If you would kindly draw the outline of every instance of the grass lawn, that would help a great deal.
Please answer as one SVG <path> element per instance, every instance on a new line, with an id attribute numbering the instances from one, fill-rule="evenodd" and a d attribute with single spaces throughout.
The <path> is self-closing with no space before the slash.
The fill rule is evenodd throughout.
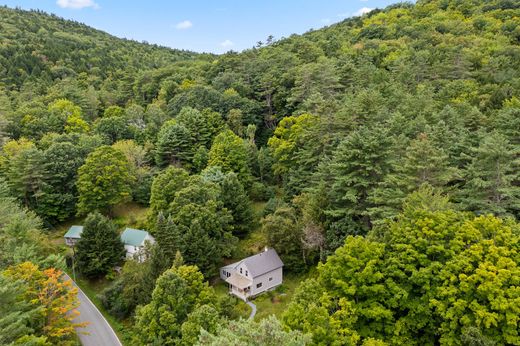
<path id="1" fill-rule="evenodd" d="M 134 202 L 129 202 L 131 203 L 127 203 L 115 206 L 113 210 L 113 219 L 116 224 L 121 228 L 131 227 L 132 228 L 143 228 L 146 218 L 148 208 L 138 204 Z"/>
<path id="2" fill-rule="evenodd" d="M 121 231 L 127 227 L 142 229 L 144 226 L 146 219 L 148 208 L 132 202 L 127 203 L 115 206 L 113 210 L 113 221 Z M 72 225 L 82 225 L 84 222 L 84 217 L 75 217 L 57 225 L 50 229 L 48 234 L 51 242 L 55 245 L 63 245 L 65 249 L 63 236 Z"/>
<path id="3" fill-rule="evenodd" d="M 259 320 L 267 317 L 273 314 L 279 318 L 286 309 L 291 300 L 295 290 L 302 281 L 309 277 L 310 274 L 284 274 L 283 284 L 274 291 L 264 293 L 260 295 L 252 300 L 257 307 L 257 313 L 254 320 Z M 262 231 L 259 220 L 260 220 L 266 203 L 262 202 L 254 202 L 253 207 L 255 216 L 256 226 L 244 239 L 240 239 L 238 245 L 238 250 L 233 259 L 225 262 L 230 263 L 238 261 L 245 257 L 261 252 L 267 244 L 266 234 Z M 251 309 L 242 300 L 238 299 L 235 307 L 237 315 L 248 319 Z M 214 287 L 218 295 L 228 295 L 228 290 L 227 285 L 219 279 Z"/>
<path id="4" fill-rule="evenodd" d="M 131 323 L 128 321 L 120 321 L 106 311 L 97 295 L 110 285 L 109 281 L 105 279 L 93 281 L 77 276 L 76 283 L 94 304 L 102 314 L 114 330 L 123 345 L 131 345 L 131 337 L 129 332 L 128 332 L 131 327 Z M 72 277 L 72 272 L 67 274 Z"/>
<path id="5" fill-rule="evenodd" d="M 294 274 L 284 274 L 283 280 L 283 284 L 273 291 L 264 293 L 251 300 L 257 307 L 257 313 L 255 317 L 257 321 L 265 318 L 271 315 L 275 315 L 276 317 L 281 318 L 281 316 L 287 308 L 293 296 L 296 289 L 302 281 L 308 277 L 307 273 L 298 275 Z"/>

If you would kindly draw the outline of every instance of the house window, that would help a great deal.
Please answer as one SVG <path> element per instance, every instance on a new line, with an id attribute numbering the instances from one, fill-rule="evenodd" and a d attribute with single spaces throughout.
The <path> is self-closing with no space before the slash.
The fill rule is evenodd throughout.
<path id="1" fill-rule="evenodd" d="M 248 271 L 246 270 L 245 272 L 245 276 L 248 276 Z"/>
<path id="2" fill-rule="evenodd" d="M 231 275 L 231 273 L 227 272 L 226 275 L 228 277 L 232 276 Z"/>
<path id="3" fill-rule="evenodd" d="M 269 281 L 272 281 L 273 278 L 271 277 L 270 276 Z"/>
<path id="4" fill-rule="evenodd" d="M 258 283 L 256 286 L 256 288 L 258 288 L 262 287 L 262 283 Z"/>
<path id="5" fill-rule="evenodd" d="M 240 274 L 243 274 L 243 270 L 244 269 L 240 268 Z"/>

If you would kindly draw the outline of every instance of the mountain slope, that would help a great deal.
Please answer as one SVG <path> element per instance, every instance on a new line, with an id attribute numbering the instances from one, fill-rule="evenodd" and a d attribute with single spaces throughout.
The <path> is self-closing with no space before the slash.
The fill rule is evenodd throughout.
<path id="1" fill-rule="evenodd" d="M 19 87 L 28 79 L 42 79 L 46 81 L 59 77 L 86 72 L 92 75 L 104 78 L 119 70 L 151 69 L 165 66 L 175 61 L 191 59 L 198 55 L 191 52 L 171 49 L 117 38 L 106 33 L 76 22 L 64 19 L 38 11 L 27 11 L 0 6 L 0 79 L 8 89 Z"/>

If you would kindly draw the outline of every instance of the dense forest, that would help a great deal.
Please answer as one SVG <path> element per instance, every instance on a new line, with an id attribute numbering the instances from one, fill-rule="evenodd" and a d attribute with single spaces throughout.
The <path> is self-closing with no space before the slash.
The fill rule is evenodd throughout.
<path id="1" fill-rule="evenodd" d="M 111 282 L 98 296 L 109 314 L 126 325 L 126 344 L 139 345 L 520 345 L 520 60 L 520 2 L 513 0 L 420 0 L 415 3 L 401 3 L 307 33 L 279 39 L 270 37 L 248 50 L 217 55 L 192 53 L 123 39 L 41 12 L 0 7 L 0 344 L 75 345 L 75 324 L 69 311 L 77 307 L 75 288 L 61 278 L 69 252 L 51 239 L 62 224 L 80 219 L 86 230 L 76 249 L 77 264 L 83 278 Z M 247 254 L 239 244 L 253 233 L 261 235 L 261 244 L 276 249 L 285 264 L 284 271 L 303 278 L 282 315 L 250 321 L 238 317 L 233 298 L 217 294 L 215 286 L 219 266 Z M 123 262 L 116 208 L 131 202 L 146 208 L 146 215 L 135 225 L 151 232 L 158 243 L 149 247 L 146 262 Z M 259 216 L 253 205 L 263 205 Z"/>

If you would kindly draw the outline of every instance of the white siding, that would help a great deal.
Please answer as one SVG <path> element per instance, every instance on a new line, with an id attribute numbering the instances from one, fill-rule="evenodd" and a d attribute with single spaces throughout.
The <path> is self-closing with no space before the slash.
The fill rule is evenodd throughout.
<path id="1" fill-rule="evenodd" d="M 127 252 L 126 256 L 128 259 L 132 258 L 135 253 L 137 252 L 137 248 L 131 245 L 124 245 L 126 252 Z"/>
<path id="2" fill-rule="evenodd" d="M 251 274 L 248 269 L 244 262 L 241 262 L 236 268 L 236 272 L 241 275 L 251 280 L 252 278 Z"/>
<path id="3" fill-rule="evenodd" d="M 273 288 L 282 284 L 283 278 L 283 271 L 282 267 L 279 268 L 255 278 L 254 277 L 253 283 L 251 287 L 251 295 L 254 296 Z M 257 285 L 261 283 L 263 285 L 257 288 Z M 268 280 L 271 278 L 273 280 Z"/>
<path id="4" fill-rule="evenodd" d="M 155 243 L 155 239 L 149 234 L 148 233 L 144 240 L 143 245 L 148 241 L 149 242 L 151 243 L 149 244 L 153 244 Z"/>

